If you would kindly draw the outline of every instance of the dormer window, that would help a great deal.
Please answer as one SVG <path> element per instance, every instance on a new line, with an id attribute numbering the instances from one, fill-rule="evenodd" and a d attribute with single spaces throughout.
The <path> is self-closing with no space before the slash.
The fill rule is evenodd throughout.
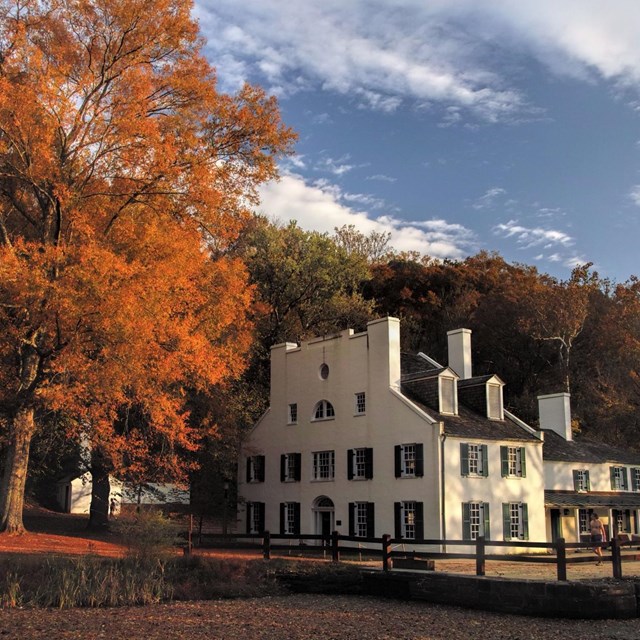
<path id="1" fill-rule="evenodd" d="M 317 403 L 314 409 L 314 415 L 313 420 L 320 420 L 331 419 L 335 417 L 335 412 L 332 404 L 326 400 L 322 400 Z"/>
<path id="2" fill-rule="evenodd" d="M 503 410 L 502 387 L 500 384 L 487 383 L 487 417 L 496 420 L 503 420 L 504 418 Z"/>
<path id="3" fill-rule="evenodd" d="M 457 414 L 457 403 L 456 380 L 454 377 L 440 376 L 439 379 L 439 392 L 440 412 L 453 415 Z"/>

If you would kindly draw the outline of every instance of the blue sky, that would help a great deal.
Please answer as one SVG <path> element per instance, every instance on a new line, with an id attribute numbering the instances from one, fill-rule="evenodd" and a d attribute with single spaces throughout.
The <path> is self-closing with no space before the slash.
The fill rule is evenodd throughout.
<path id="1" fill-rule="evenodd" d="M 508 261 L 527 263 L 564 280 L 576 263 L 592 262 L 601 275 L 620 282 L 640 273 L 637 244 L 640 239 L 640 0 L 391 0 L 242 0 L 197 1 L 195 13 L 207 42 L 205 52 L 217 69 L 221 90 L 234 91 L 245 81 L 259 84 L 278 97 L 285 122 L 298 132 L 297 155 L 281 164 L 282 180 L 263 187 L 260 211 L 282 222 L 295 219 L 304 228 L 330 232 L 344 224 L 353 224 L 362 231 L 390 231 L 395 250 L 414 250 L 439 258 L 463 258 L 483 249 L 499 251 Z"/>

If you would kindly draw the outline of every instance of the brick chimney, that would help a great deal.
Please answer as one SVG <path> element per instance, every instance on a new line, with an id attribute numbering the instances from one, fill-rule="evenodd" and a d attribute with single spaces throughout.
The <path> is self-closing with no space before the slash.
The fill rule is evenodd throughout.
<path id="1" fill-rule="evenodd" d="M 572 441 L 570 397 L 570 394 L 564 392 L 560 393 L 538 396 L 539 418 L 539 423 L 540 429 L 554 431 L 567 441 Z"/>
<path id="2" fill-rule="evenodd" d="M 462 328 L 447 332 L 448 342 L 448 357 L 449 367 L 454 370 L 461 379 L 472 378 L 471 334 L 471 330 Z"/>

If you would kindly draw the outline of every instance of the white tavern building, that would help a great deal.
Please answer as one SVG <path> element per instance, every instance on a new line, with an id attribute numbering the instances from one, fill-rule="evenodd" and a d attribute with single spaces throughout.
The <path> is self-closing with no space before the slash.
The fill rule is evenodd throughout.
<path id="1" fill-rule="evenodd" d="M 238 484 L 241 528 L 248 533 L 328 534 L 332 531 L 364 538 L 390 534 L 395 538 L 419 541 L 426 539 L 474 540 L 479 536 L 494 540 L 546 540 L 543 456 L 544 435 L 504 410 L 502 396 L 504 383 L 496 375 L 472 376 L 470 330 L 464 329 L 448 332 L 449 362 L 445 367 L 423 354 L 400 354 L 400 320 L 385 318 L 368 323 L 366 332 L 347 331 L 298 343 L 283 343 L 271 348 L 271 406 L 248 435 L 241 450 Z"/>

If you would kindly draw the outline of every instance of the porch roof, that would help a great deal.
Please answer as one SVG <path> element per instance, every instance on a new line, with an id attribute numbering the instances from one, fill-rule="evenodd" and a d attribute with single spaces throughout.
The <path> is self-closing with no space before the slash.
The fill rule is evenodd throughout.
<path id="1" fill-rule="evenodd" d="M 640 508 L 640 493 L 604 492 L 587 492 L 565 491 L 545 490 L 545 507 L 559 507 L 564 508 L 568 507 L 579 508 L 614 508 L 618 509 L 627 508 Z"/>

